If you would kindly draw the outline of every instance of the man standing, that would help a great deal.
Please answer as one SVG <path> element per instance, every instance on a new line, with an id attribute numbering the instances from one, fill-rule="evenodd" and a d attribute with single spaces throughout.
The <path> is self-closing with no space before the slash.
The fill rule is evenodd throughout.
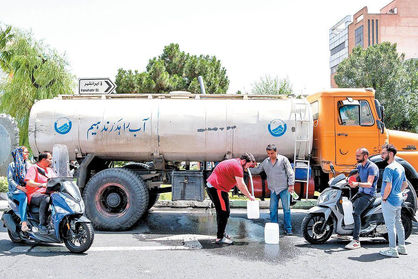
<path id="1" fill-rule="evenodd" d="M 255 165 L 255 160 L 253 155 L 249 153 L 246 153 L 239 158 L 226 160 L 219 163 L 207 180 L 207 191 L 208 195 L 214 204 L 215 205 L 217 222 L 217 235 L 216 244 L 233 244 L 233 242 L 225 232 L 226 227 L 230 213 L 228 192 L 236 185 L 241 192 L 252 201 L 256 200 L 249 192 L 243 178 L 243 171 L 252 166 Z"/>
<path id="2" fill-rule="evenodd" d="M 28 198 L 28 203 L 33 206 L 39 206 L 39 232 L 42 234 L 47 234 L 48 232 L 46 227 L 47 223 L 46 219 L 50 198 L 46 193 L 45 195 L 47 183 L 49 178 L 56 177 L 53 171 L 50 167 L 52 163 L 52 157 L 50 152 L 44 152 L 39 154 L 37 163 L 29 168 L 25 177 L 26 187 L 27 191 L 26 194 Z"/>
<path id="3" fill-rule="evenodd" d="M 350 187 L 353 188 L 359 187 L 356 200 L 354 202 L 353 206 L 354 210 L 353 215 L 354 221 L 353 240 L 349 243 L 344 247 L 351 250 L 361 248 L 359 238 L 361 226 L 361 215 L 367 208 L 373 200 L 375 196 L 376 191 L 376 187 L 379 176 L 379 170 L 376 164 L 375 164 L 368 159 L 369 153 L 366 148 L 360 148 L 356 150 L 357 171 L 359 171 L 358 175 L 360 182 L 350 182 Z"/>
<path id="4" fill-rule="evenodd" d="M 405 245 L 405 234 L 403 225 L 401 219 L 401 206 L 403 202 L 402 192 L 406 189 L 408 185 L 406 181 L 405 171 L 402 165 L 395 161 L 395 156 L 397 152 L 396 148 L 391 144 L 387 144 L 382 147 L 381 155 L 382 159 L 388 163 L 388 165 L 385 169 L 383 175 L 381 191 L 382 199 L 382 210 L 388 233 L 389 243 L 389 249 L 380 251 L 380 254 L 389 257 L 399 257 L 399 254 L 403 255 L 407 255 L 407 251 Z M 396 249 L 396 236 L 398 240 L 398 249 Z"/>
<path id="5" fill-rule="evenodd" d="M 250 169 L 252 174 L 258 174 L 264 171 L 267 176 L 268 187 L 271 193 L 270 198 L 270 218 L 271 222 L 278 223 L 278 205 L 279 199 L 281 199 L 284 213 L 284 223 L 285 231 L 288 235 L 292 235 L 291 215 L 290 208 L 290 195 L 294 190 L 294 183 L 295 177 L 294 172 L 288 159 L 284 156 L 277 154 L 277 149 L 274 144 L 270 144 L 265 148 L 268 156 L 257 168 Z"/>

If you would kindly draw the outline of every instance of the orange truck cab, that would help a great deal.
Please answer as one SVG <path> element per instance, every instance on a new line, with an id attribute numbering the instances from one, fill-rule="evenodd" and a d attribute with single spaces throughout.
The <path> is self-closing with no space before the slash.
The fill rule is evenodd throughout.
<path id="1" fill-rule="evenodd" d="M 306 97 L 312 108 L 314 124 L 313 133 L 312 168 L 316 189 L 321 190 L 327 187 L 330 173 L 330 165 L 332 164 L 338 173 L 347 173 L 356 166 L 355 151 L 362 146 L 370 151 L 370 160 L 377 164 L 382 174 L 386 164 L 380 157 L 381 146 L 386 143 L 394 144 L 398 151 L 396 160 L 404 166 L 410 189 L 416 200 L 416 192 L 418 188 L 418 134 L 391 130 L 385 128 L 384 121 L 384 108 L 375 97 L 374 89 L 348 89 L 338 88 L 317 93 Z M 380 188 L 381 176 L 377 187 Z"/>

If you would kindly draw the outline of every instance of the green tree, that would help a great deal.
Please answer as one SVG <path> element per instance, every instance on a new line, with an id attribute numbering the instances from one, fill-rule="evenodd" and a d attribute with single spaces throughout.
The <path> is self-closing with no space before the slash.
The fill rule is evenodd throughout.
<path id="1" fill-rule="evenodd" d="M 20 144 L 28 145 L 28 125 L 30 110 L 36 100 L 52 98 L 60 94 L 72 94 L 75 84 L 74 76 L 70 74 L 66 68 L 68 64 L 63 57 L 59 55 L 56 51 L 33 39 L 32 35 L 8 26 L 0 26 L 0 66 L 2 71 L 6 74 L 6 78 L 0 81 L 0 92 L 2 92 L 0 99 L 0 111 L 9 114 L 16 119 L 20 130 Z"/>
<path id="2" fill-rule="evenodd" d="M 385 123 L 388 128 L 403 130 L 418 131 L 417 115 L 418 105 L 417 107 L 418 82 L 417 78 L 418 72 L 418 62 L 415 60 L 404 60 L 404 54 L 399 54 L 396 49 L 396 44 L 392 44 L 388 42 L 384 42 L 365 49 L 358 47 L 354 48 L 352 53 L 349 57 L 339 64 L 334 78 L 338 87 L 349 87 L 356 88 L 371 87 L 376 90 L 376 97 L 385 107 Z"/>
<path id="3" fill-rule="evenodd" d="M 179 45 L 173 43 L 164 47 L 163 52 L 160 56 L 150 59 L 145 72 L 140 73 L 137 71 L 119 69 L 115 79 L 118 93 L 164 93 L 177 90 L 185 90 L 194 93 L 200 93 L 200 86 L 198 80 L 198 76 L 202 76 L 204 80 L 206 92 L 216 94 L 226 93 L 229 85 L 229 80 L 226 74 L 226 70 L 215 56 L 203 55 L 198 56 L 189 54 L 181 51 Z"/>
<path id="4" fill-rule="evenodd" d="M 280 79 L 277 77 L 272 78 L 271 76 L 267 75 L 265 77 L 261 77 L 259 81 L 255 82 L 252 86 L 252 93 L 258 95 L 291 95 L 293 92 L 292 86 L 290 82 L 287 78 L 285 79 Z"/>

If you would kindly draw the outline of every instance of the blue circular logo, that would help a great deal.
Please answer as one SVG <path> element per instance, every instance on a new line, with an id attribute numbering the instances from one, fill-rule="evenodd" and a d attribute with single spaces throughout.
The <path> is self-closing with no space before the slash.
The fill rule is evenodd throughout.
<path id="1" fill-rule="evenodd" d="M 62 117 L 55 121 L 54 127 L 56 132 L 63 135 L 68 133 L 71 129 L 72 128 L 72 124 L 71 120 L 65 117 Z"/>
<path id="2" fill-rule="evenodd" d="M 287 128 L 287 124 L 283 121 L 279 119 L 275 119 L 271 121 L 270 122 L 268 125 L 268 129 L 271 135 L 275 137 L 279 137 L 286 133 Z"/>

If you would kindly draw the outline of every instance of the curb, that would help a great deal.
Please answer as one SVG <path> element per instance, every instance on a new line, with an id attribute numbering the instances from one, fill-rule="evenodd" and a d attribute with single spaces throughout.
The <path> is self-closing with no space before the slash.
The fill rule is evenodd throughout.
<path id="1" fill-rule="evenodd" d="M 198 208 L 208 208 L 212 207 L 212 203 L 208 198 L 207 200 L 201 201 L 157 201 L 154 207 L 162 207 L 183 208 L 189 207 Z M 316 200 L 304 200 L 302 201 L 298 201 L 290 208 L 295 209 L 309 209 L 316 205 Z M 230 208 L 247 208 L 247 200 L 230 200 Z M 266 201 L 259 201 L 259 209 L 269 209 L 269 201 L 265 200 Z M 279 208 L 282 208 L 280 201 L 279 203 Z"/>
<path id="2" fill-rule="evenodd" d="M 207 199 L 203 201 L 175 201 L 163 200 L 157 201 L 154 207 L 158 207 L 161 208 L 165 207 L 176 208 L 185 208 L 189 207 L 196 208 L 208 208 L 213 207 L 211 200 Z M 302 200 L 296 202 L 290 209 L 309 209 L 316 205 L 316 200 Z M 230 208 L 247 208 L 247 200 L 230 200 Z M 7 197 L 6 193 L 0 193 L 0 211 L 6 210 L 8 206 Z M 259 204 L 259 209 L 269 209 L 269 201 L 267 200 L 261 201 L 260 199 Z M 282 208 L 281 202 L 279 202 L 279 208 Z"/>

